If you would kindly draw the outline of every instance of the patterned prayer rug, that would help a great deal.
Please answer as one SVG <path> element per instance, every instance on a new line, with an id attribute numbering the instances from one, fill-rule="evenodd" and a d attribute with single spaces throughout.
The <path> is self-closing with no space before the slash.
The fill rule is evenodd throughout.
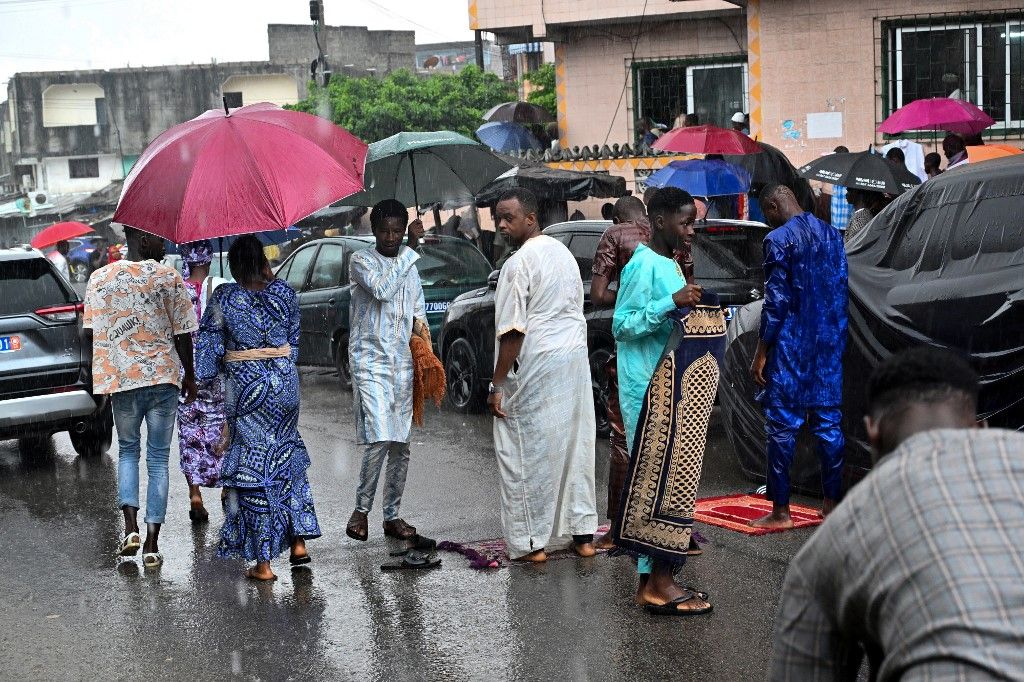
<path id="1" fill-rule="evenodd" d="M 500 568 L 506 567 L 512 563 L 507 551 L 505 539 L 500 537 L 460 543 L 445 541 L 439 542 L 437 546 L 438 550 L 458 553 L 464 556 L 469 560 L 472 567 L 477 569 Z M 547 552 L 548 561 L 571 558 L 578 558 L 571 546 L 564 549 Z M 608 532 L 609 525 L 600 525 L 595 535 L 595 540 Z M 598 550 L 599 555 L 608 550 Z"/>
<path id="2" fill-rule="evenodd" d="M 724 496 L 705 498 L 696 500 L 694 519 L 697 521 L 751 535 L 760 535 L 783 531 L 779 529 L 771 529 L 755 528 L 748 525 L 749 521 L 762 517 L 772 511 L 772 503 L 762 496 L 746 494 L 736 494 Z M 818 510 L 801 505 L 791 504 L 791 515 L 794 522 L 794 528 L 804 528 L 820 525 L 823 520 Z"/>

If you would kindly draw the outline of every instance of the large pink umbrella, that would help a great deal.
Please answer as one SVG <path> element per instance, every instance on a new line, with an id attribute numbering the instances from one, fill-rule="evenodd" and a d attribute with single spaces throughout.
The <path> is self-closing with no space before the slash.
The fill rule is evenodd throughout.
<path id="1" fill-rule="evenodd" d="M 658 150 L 683 153 L 720 154 L 736 155 L 762 153 L 762 148 L 747 135 L 739 131 L 721 128 L 706 123 L 705 125 L 678 128 L 668 131 L 655 141 L 652 147 Z"/>
<path id="2" fill-rule="evenodd" d="M 331 121 L 304 113 L 284 110 L 266 102 L 231 110 L 211 110 L 158 136 L 145 150 L 126 180 L 113 221 L 159 235 L 176 243 L 285 228 L 332 203 L 362 190 L 367 145 Z"/>
<path id="3" fill-rule="evenodd" d="M 912 130 L 921 130 L 932 129 L 943 130 L 965 136 L 975 135 L 994 124 L 995 120 L 974 104 L 963 100 L 947 98 L 932 98 L 915 100 L 895 111 L 876 129 L 880 132 L 894 134 Z"/>

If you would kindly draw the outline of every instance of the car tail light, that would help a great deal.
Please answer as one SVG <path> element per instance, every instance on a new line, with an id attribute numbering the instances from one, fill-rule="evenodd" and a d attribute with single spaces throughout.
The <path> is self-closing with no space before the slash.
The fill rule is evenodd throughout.
<path id="1" fill-rule="evenodd" d="M 80 302 L 71 304 L 41 308 L 36 310 L 35 314 L 49 321 L 56 322 L 66 322 L 75 321 L 80 313 L 84 311 L 84 304 Z"/>
<path id="2" fill-rule="evenodd" d="M 705 228 L 706 234 L 734 234 L 742 232 L 742 228 L 733 226 L 710 226 Z"/>

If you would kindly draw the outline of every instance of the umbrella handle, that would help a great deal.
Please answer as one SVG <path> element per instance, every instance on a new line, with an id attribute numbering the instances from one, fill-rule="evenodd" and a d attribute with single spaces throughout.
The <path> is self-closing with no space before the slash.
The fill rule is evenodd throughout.
<path id="1" fill-rule="evenodd" d="M 418 195 L 414 161 L 413 157 L 413 153 L 414 152 L 410 151 L 408 156 L 410 163 L 411 176 L 413 188 L 414 196 L 414 207 L 418 211 L 419 202 L 418 201 Z"/>

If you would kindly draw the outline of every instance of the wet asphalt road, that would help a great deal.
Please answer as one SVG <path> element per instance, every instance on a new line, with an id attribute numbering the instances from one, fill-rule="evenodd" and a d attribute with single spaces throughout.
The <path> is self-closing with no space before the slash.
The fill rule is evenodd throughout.
<path id="1" fill-rule="evenodd" d="M 351 394 L 340 391 L 329 374 L 303 369 L 300 429 L 312 456 L 310 478 L 324 537 L 310 543 L 311 569 L 288 571 L 286 559 L 275 562 L 276 584 L 256 584 L 242 579 L 243 564 L 214 557 L 221 517 L 216 492 L 206 494 L 212 523 L 194 529 L 189 523 L 187 489 L 172 448 L 170 502 L 160 545 L 167 561 L 159 571 L 143 570 L 139 559 L 120 563 L 114 558 L 122 527 L 116 504 L 116 443 L 108 455 L 92 461 L 76 457 L 65 434 L 57 435 L 49 452 L 23 454 L 13 441 L 0 442 L 0 678 L 21 680 L 84 679 L 321 679 L 364 680 L 471 679 L 608 679 L 763 680 L 769 656 L 771 624 L 786 564 L 811 531 L 755 537 L 697 524 L 709 541 L 704 555 L 688 562 L 682 578 L 710 592 L 714 614 L 694 618 L 656 619 L 632 605 L 636 577 L 628 558 L 560 559 L 541 567 L 518 566 L 487 572 L 472 571 L 463 557 L 445 553 L 439 571 L 381 573 L 389 546 L 382 534 L 379 506 L 371 515 L 371 538 L 364 544 L 347 539 L 343 529 L 353 505 L 360 456 L 352 424 Z M 490 418 L 427 410 L 427 428 L 414 430 L 412 460 L 402 515 L 429 537 L 465 541 L 501 535 Z M 748 490 L 717 422 L 710 436 L 700 493 L 701 497 Z M 608 442 L 600 442 L 597 455 L 598 509 L 604 510 Z"/>

